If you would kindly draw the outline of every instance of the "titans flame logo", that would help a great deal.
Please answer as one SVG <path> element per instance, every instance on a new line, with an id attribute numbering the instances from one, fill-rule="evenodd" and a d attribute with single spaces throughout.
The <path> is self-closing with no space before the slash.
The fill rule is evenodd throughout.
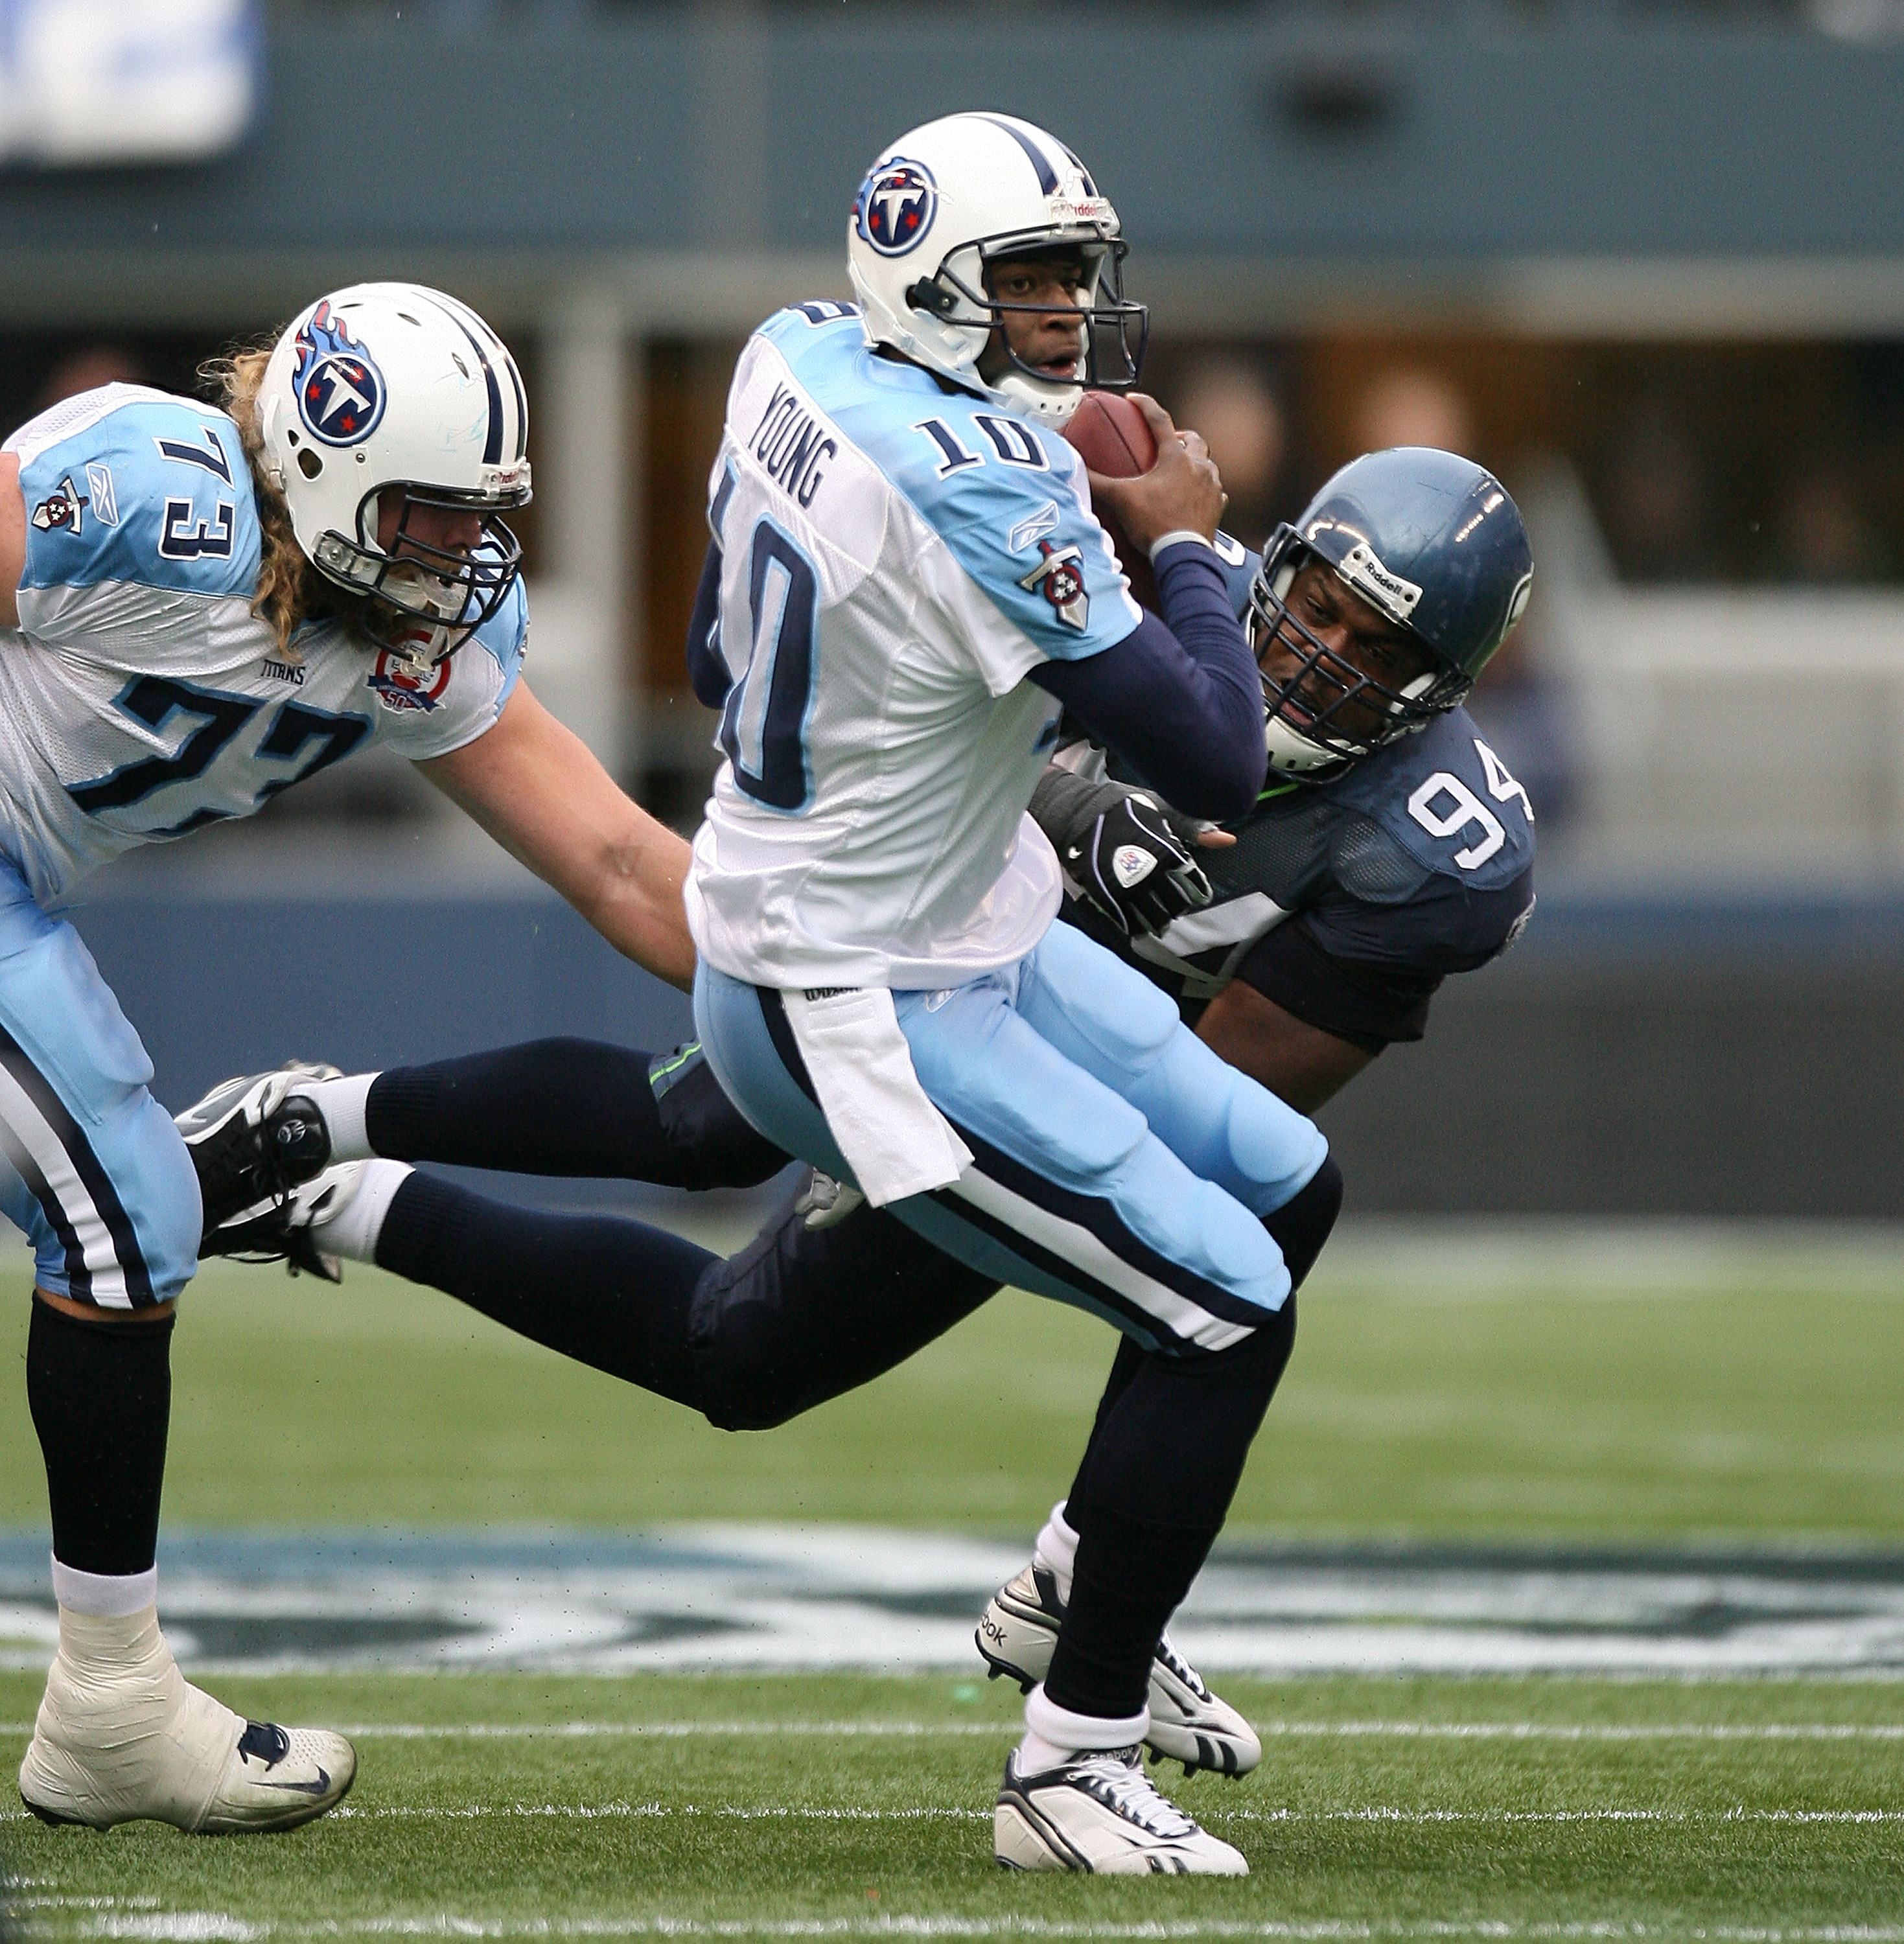
<path id="1" fill-rule="evenodd" d="M 342 318 L 332 318 L 328 300 L 320 303 L 297 338 L 294 383 L 301 418 L 313 436 L 328 444 L 346 448 L 369 437 L 383 417 L 388 389 L 383 375 L 364 347 L 353 343 Z"/>

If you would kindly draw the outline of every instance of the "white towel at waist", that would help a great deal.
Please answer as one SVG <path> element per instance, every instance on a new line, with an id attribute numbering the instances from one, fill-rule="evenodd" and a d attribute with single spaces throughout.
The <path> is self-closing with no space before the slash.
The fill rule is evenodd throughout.
<path id="1" fill-rule="evenodd" d="M 782 992 L 784 1009 L 833 1137 L 866 1200 L 877 1207 L 951 1184 L 974 1158 L 924 1092 L 917 1077 L 889 989 L 865 986 L 811 998 L 799 990 Z"/>

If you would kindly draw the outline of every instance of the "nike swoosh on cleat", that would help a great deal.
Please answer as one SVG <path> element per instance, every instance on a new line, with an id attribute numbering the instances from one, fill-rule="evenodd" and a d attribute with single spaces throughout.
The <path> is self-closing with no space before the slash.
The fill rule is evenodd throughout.
<path id="1" fill-rule="evenodd" d="M 306 1783 L 261 1780 L 253 1784 L 254 1786 L 273 1789 L 318 1796 L 327 1792 L 331 1786 L 331 1779 L 327 1772 L 319 1768 L 315 1782 Z"/>

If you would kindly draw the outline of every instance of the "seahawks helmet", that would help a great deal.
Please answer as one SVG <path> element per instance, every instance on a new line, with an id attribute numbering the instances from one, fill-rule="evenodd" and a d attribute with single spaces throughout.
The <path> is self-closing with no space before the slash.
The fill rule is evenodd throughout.
<path id="1" fill-rule="evenodd" d="M 882 152 L 859 186 L 849 222 L 848 263 L 869 343 L 886 345 L 965 389 L 987 394 L 1007 409 L 1062 426 L 1087 388 L 1128 391 L 1137 383 L 1148 331 L 1148 309 L 1123 297 L 1121 265 L 1126 250 L 1115 211 L 1078 157 L 1047 131 L 1003 113 L 958 112 L 912 130 Z M 1077 251 L 1084 267 L 1075 307 L 1084 325 L 1085 375 L 1081 382 L 1056 382 L 1018 359 L 1003 337 L 1004 318 L 1015 309 L 1050 315 L 1050 306 L 1000 303 L 986 289 L 988 264 L 1061 248 Z M 1007 352 L 1008 368 L 992 384 L 978 377 L 977 364 L 995 330 Z"/>
<path id="2" fill-rule="evenodd" d="M 374 640 L 419 665 L 439 662 L 500 608 L 521 573 L 521 547 L 500 515 L 530 501 L 526 401 L 518 369 L 506 346 L 478 315 L 453 297 L 412 284 L 361 284 L 334 292 L 305 309 L 281 335 L 268 363 L 257 402 L 265 472 L 285 499 L 298 545 L 321 576 L 346 592 L 366 598 L 361 623 Z M 479 538 L 468 551 L 431 544 L 410 531 L 411 513 L 420 506 L 479 516 Z M 389 552 L 379 542 L 380 512 L 392 494 L 399 509 Z"/>
<path id="3" fill-rule="evenodd" d="M 1524 611 L 1532 586 L 1532 558 L 1526 529 L 1515 503 L 1492 475 L 1469 460 L 1435 448 L 1406 447 L 1367 454 L 1345 466 L 1327 481 L 1295 524 L 1280 526 L 1266 545 L 1250 590 L 1249 629 L 1260 663 L 1277 647 L 1297 657 L 1293 673 L 1263 676 L 1271 767 L 1298 775 L 1355 759 L 1424 727 L 1434 715 L 1459 706 Z M 1399 689 L 1384 684 L 1320 639 L 1286 605 L 1286 597 L 1300 568 L 1311 559 L 1325 562 L 1352 592 L 1426 650 L 1429 669 Z M 1352 729 L 1343 717 L 1366 723 L 1375 714 L 1377 727 Z"/>

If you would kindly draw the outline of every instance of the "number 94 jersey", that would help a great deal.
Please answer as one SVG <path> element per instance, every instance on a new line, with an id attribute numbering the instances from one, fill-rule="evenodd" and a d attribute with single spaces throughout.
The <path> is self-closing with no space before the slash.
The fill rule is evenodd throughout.
<path id="1" fill-rule="evenodd" d="M 1536 823 L 1527 792 L 1504 766 L 1470 715 L 1458 709 L 1435 718 L 1420 734 L 1399 739 L 1321 783 L 1294 783 L 1272 774 L 1254 811 L 1229 828 L 1238 838 L 1232 848 L 1198 852 L 1215 894 L 1209 906 L 1178 918 L 1157 937 L 1114 941 L 1194 1012 L 1235 977 L 1312 1022 L 1343 1032 L 1336 1016 L 1317 1017 L 1291 998 L 1292 930 L 1326 957 L 1330 979 L 1420 983 L 1421 1005 L 1441 977 L 1478 967 L 1512 943 L 1532 907 Z M 1419 1038 L 1417 1022 L 1371 1038 Z M 1083 769 L 1087 760 L 1066 752 L 1066 767 Z M 1100 937 L 1088 913 L 1073 914 Z"/>
<path id="2" fill-rule="evenodd" d="M 520 588 L 472 641 L 426 675 L 362 643 L 337 618 L 308 622 L 281 651 L 273 630 L 250 613 L 260 561 L 260 529 L 251 477 L 235 423 L 220 411 L 143 387 L 114 384 L 63 402 L 13 434 L 28 525 L 18 632 L 0 632 L 0 841 L 42 903 L 59 897 L 88 871 L 128 848 L 251 813 L 281 789 L 374 741 L 389 741 L 414 760 L 449 753 L 491 727 L 514 684 L 527 637 L 526 605 Z"/>

